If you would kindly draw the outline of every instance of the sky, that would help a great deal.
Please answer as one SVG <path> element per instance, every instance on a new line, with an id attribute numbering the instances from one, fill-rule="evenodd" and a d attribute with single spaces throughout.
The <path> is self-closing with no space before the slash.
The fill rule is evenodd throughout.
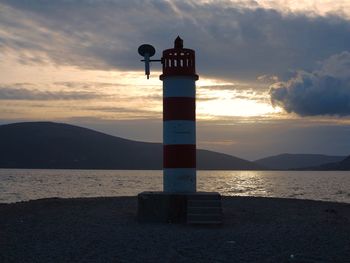
<path id="1" fill-rule="evenodd" d="M 0 0 L 0 124 L 28 121 L 51 121 L 68 123 L 94 129 L 110 134 L 134 140 L 154 142 L 162 142 L 162 83 L 159 79 L 161 64 L 152 62 L 150 80 L 146 79 L 137 49 L 142 43 L 150 43 L 157 49 L 154 59 L 159 59 L 163 49 L 172 48 L 174 40 L 179 34 L 184 41 L 184 47 L 194 49 L 196 53 L 197 85 L 197 147 L 226 153 L 251 160 L 282 153 L 316 153 L 334 155 L 350 155 L 350 0 L 324 1 L 264 0 L 181 1 L 141 0 L 38 0 L 34 1 L 12 0 Z"/>

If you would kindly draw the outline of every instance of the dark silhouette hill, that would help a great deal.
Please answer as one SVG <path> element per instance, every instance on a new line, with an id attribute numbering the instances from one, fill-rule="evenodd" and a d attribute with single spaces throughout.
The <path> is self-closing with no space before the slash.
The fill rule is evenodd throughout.
<path id="1" fill-rule="evenodd" d="M 151 143 L 134 141 L 109 135 L 89 129 L 71 125 L 51 122 L 26 122 L 3 125 L 0 126 L 0 168 L 31 168 L 54 169 L 162 169 L 162 144 L 158 143 Z M 198 169 L 232 170 L 255 170 L 262 169 L 260 165 L 235 157 L 225 154 L 204 150 L 197 150 L 197 163 Z"/>
<path id="2" fill-rule="evenodd" d="M 300 169 L 312 167 L 317 167 L 329 163 L 336 163 L 342 161 L 346 156 L 332 156 L 317 154 L 291 154 L 285 153 L 287 154 L 282 154 L 274 156 L 264 158 L 254 161 L 258 164 L 270 169 L 284 170 L 293 169 Z"/>
<path id="3" fill-rule="evenodd" d="M 338 163 L 338 170 L 350 170 L 350 156 L 346 157 L 345 159 Z"/>
<path id="4" fill-rule="evenodd" d="M 350 169 L 350 155 L 339 162 L 335 162 L 324 164 L 320 166 L 316 167 L 312 167 L 309 169 L 316 170 L 340 170 L 349 171 Z"/>

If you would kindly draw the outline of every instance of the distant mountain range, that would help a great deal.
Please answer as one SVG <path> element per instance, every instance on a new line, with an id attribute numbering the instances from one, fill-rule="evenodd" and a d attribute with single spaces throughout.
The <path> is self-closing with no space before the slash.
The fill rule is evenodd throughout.
<path id="1" fill-rule="evenodd" d="M 0 168 L 27 168 L 50 169 L 136 169 L 144 170 L 162 169 L 162 144 L 134 141 L 109 135 L 89 129 L 66 124 L 49 122 L 26 122 L 3 125 L 0 126 Z M 350 170 L 350 156 L 330 156 L 314 154 L 283 154 L 260 159 L 252 162 L 226 154 L 205 150 L 197 149 L 197 168 L 203 170 L 288 170 L 292 169 L 311 170 Z"/>
<path id="2" fill-rule="evenodd" d="M 255 161 L 255 163 L 260 164 L 268 169 L 285 170 L 310 169 L 314 169 L 318 170 L 323 165 L 328 165 L 332 163 L 336 163 L 340 162 L 346 158 L 346 156 L 332 156 L 316 154 L 292 154 L 284 153 L 286 154 L 281 154 L 274 156 L 263 158 Z"/>
<path id="3" fill-rule="evenodd" d="M 343 161 L 337 162 L 329 163 L 321 165 L 320 166 L 315 168 L 314 170 L 338 170 L 349 171 L 350 169 L 350 156 L 349 156 L 342 160 Z"/>
<path id="4" fill-rule="evenodd" d="M 348 156 L 348 157 L 341 161 L 342 162 L 336 163 L 336 170 L 350 170 L 350 156 Z"/>
<path id="5" fill-rule="evenodd" d="M 9 168 L 80 169 L 162 169 L 162 144 L 158 143 L 148 143 L 129 140 L 109 135 L 89 129 L 66 124 L 47 122 L 28 122 L 3 125 L 0 126 L 0 168 Z M 229 155 L 206 150 L 197 150 L 197 163 L 198 169 L 211 170 L 262 170 L 261 166 L 252 162 Z"/>

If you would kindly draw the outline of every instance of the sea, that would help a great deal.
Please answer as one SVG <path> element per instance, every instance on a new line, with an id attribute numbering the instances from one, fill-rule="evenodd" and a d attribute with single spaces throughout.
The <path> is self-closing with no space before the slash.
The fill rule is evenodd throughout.
<path id="1" fill-rule="evenodd" d="M 28 169 L 0 169 L 0 203 L 11 203 L 30 200 L 55 197 L 64 198 L 118 196 L 134 196 L 143 191 L 162 191 L 162 171 L 158 170 L 54 170 Z M 215 191 L 227 196 L 250 196 L 307 199 L 350 203 L 350 172 L 342 171 L 197 171 L 197 191 Z"/>

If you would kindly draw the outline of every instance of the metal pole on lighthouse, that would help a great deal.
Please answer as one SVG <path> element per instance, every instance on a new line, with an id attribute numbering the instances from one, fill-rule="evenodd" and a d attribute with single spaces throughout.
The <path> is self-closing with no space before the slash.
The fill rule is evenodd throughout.
<path id="1" fill-rule="evenodd" d="M 190 49 L 183 48 L 183 41 L 179 36 L 175 39 L 174 48 L 164 50 L 162 58 L 163 70 L 163 74 L 159 77 L 163 82 L 163 190 L 166 192 L 196 192 L 196 117 L 195 104 L 196 88 L 195 81 L 199 79 L 195 69 L 195 51 Z"/>

